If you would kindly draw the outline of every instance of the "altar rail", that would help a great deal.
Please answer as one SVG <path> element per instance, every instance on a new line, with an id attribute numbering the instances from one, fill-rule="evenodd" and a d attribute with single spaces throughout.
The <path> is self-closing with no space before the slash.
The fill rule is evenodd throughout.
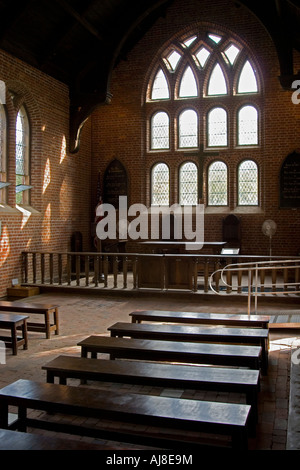
<path id="1" fill-rule="evenodd" d="M 167 254 L 71 252 L 39 252 L 27 251 L 22 253 L 22 285 L 51 286 L 67 286 L 106 289 L 140 290 L 147 288 L 141 282 L 141 269 L 147 269 L 147 257 L 151 263 L 154 259 L 157 263 L 157 286 L 151 290 L 162 290 L 181 289 L 193 292 L 208 292 L 212 290 L 217 293 L 230 293 L 234 291 L 247 294 L 249 289 L 253 289 L 253 284 L 243 283 L 250 276 L 252 280 L 255 272 L 249 267 L 259 263 L 260 268 L 255 275 L 255 279 L 259 278 L 259 286 L 260 292 L 266 294 L 271 283 L 273 293 L 282 291 L 282 283 L 285 288 L 285 293 L 295 293 L 299 291 L 300 285 L 300 258 L 294 258 L 292 267 L 284 257 L 273 257 L 272 262 L 277 261 L 277 264 L 268 264 L 270 257 L 244 255 L 231 256 L 233 255 Z M 170 283 L 168 267 L 172 261 L 178 264 L 180 278 L 184 273 L 185 283 Z M 231 269 L 223 268 L 231 264 Z M 232 261 L 237 261 L 233 266 Z"/>

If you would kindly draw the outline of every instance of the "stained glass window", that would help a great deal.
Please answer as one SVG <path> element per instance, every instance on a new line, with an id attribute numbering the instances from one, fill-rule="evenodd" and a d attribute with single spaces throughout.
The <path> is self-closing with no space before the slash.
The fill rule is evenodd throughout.
<path id="1" fill-rule="evenodd" d="M 221 161 L 216 161 L 209 165 L 208 174 L 208 205 L 217 206 L 226 206 L 228 199 L 227 171 L 227 167 L 225 163 Z"/>
<path id="2" fill-rule="evenodd" d="M 186 162 L 180 167 L 179 178 L 179 203 L 182 205 L 196 205 L 198 202 L 198 173 L 196 164 L 192 162 Z"/>
<path id="3" fill-rule="evenodd" d="M 151 124 L 151 149 L 155 150 L 156 149 L 169 149 L 169 117 L 167 113 L 163 112 L 158 112 L 152 117 Z"/>
<path id="4" fill-rule="evenodd" d="M 238 174 L 238 205 L 258 205 L 258 169 L 257 165 L 254 161 L 250 160 L 245 160 L 239 165 Z"/>
<path id="5" fill-rule="evenodd" d="M 151 197 L 151 205 L 169 205 L 169 169 L 167 165 L 163 163 L 159 163 L 153 166 L 152 173 L 152 182 L 151 186 L 152 190 Z"/>

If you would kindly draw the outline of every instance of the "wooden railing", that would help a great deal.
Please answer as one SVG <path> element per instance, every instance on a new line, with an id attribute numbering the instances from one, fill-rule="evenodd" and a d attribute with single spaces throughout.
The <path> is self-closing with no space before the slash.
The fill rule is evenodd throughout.
<path id="1" fill-rule="evenodd" d="M 262 268 L 264 262 L 270 261 L 270 257 L 240 255 L 236 256 L 228 255 L 170 254 L 114 253 L 77 252 L 37 252 L 27 251 L 22 253 L 22 281 L 23 285 L 52 286 L 67 286 L 106 289 L 116 289 L 135 290 L 139 289 L 168 290 L 176 289 L 194 292 L 208 292 L 213 290 L 218 293 L 228 293 L 235 292 L 239 294 L 248 293 L 248 284 L 244 282 L 248 277 L 248 269 L 246 263 L 259 263 Z M 266 270 L 260 269 L 259 272 L 261 292 L 267 293 L 270 280 L 273 286 L 280 285 L 284 281 L 285 285 L 300 284 L 300 258 L 295 258 L 296 268 L 290 269 L 274 265 Z M 224 266 L 230 265 L 235 262 L 234 268 L 223 271 Z M 155 283 L 145 280 L 152 269 L 151 280 L 155 279 Z M 283 263 L 284 257 L 273 258 Z M 293 293 L 294 287 L 289 292 Z"/>

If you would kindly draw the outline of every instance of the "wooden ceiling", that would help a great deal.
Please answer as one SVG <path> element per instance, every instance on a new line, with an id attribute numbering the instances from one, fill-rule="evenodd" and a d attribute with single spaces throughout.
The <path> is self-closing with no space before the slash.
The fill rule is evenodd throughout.
<path id="1" fill-rule="evenodd" d="M 0 48 L 68 85 L 70 92 L 70 114 L 71 150 L 78 150 L 80 130 L 84 122 L 96 107 L 110 101 L 109 83 L 112 70 L 120 61 L 125 59 L 130 50 L 161 16 L 165 15 L 168 8 L 175 0 L 140 0 L 135 2 L 126 0 L 23 0 L 19 3 L 12 0 L 0 0 Z M 300 51 L 300 0 L 229 0 L 238 6 L 243 4 L 253 12 L 268 31 L 277 50 L 281 70 L 280 81 L 283 88 L 290 88 L 292 81 L 300 77 L 294 69 L 293 60 L 293 49 Z"/>

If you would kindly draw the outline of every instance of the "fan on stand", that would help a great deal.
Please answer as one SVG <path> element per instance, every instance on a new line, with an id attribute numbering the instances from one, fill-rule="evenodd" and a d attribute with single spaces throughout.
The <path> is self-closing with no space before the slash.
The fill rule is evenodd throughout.
<path id="1" fill-rule="evenodd" d="M 262 227 L 262 231 L 264 234 L 265 235 L 269 237 L 270 241 L 270 258 L 272 255 L 272 236 L 275 234 L 277 227 L 276 223 L 272 220 L 267 220 L 263 223 Z"/>

